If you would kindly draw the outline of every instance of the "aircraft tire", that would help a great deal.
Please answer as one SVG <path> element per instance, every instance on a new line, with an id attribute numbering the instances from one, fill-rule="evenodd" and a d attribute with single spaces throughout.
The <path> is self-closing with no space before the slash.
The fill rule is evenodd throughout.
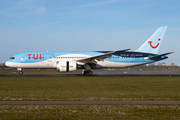
<path id="1" fill-rule="evenodd" d="M 92 75 L 94 73 L 91 71 L 89 71 L 89 75 Z"/>
<path id="2" fill-rule="evenodd" d="M 90 71 L 84 71 L 84 75 L 87 75 L 88 76 L 93 74 L 93 72 L 89 70 Z"/>
<path id="3" fill-rule="evenodd" d="M 23 75 L 23 72 L 21 71 L 18 73 L 21 75 Z"/>

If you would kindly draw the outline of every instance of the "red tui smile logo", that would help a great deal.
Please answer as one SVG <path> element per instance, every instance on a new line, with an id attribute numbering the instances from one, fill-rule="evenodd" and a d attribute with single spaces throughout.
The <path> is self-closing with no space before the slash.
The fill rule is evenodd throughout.
<path id="1" fill-rule="evenodd" d="M 149 45 L 150 43 L 151 48 L 156 49 L 159 45 L 159 43 L 155 46 L 152 45 L 152 41 L 148 41 Z M 158 41 L 162 40 L 160 39 L 159 37 Z"/>

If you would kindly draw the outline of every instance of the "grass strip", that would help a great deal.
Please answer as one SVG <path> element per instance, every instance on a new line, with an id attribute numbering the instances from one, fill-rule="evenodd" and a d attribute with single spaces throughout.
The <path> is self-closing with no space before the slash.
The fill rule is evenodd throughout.
<path id="1" fill-rule="evenodd" d="M 103 100 L 180 100 L 180 77 L 99 77 L 91 76 L 89 77 L 0 77 L 0 100 L 12 101 L 13 100 L 23 100 L 27 101 L 38 100 L 93 100 L 98 100 L 96 101 Z"/>
<path id="2" fill-rule="evenodd" d="M 177 120 L 180 119 L 180 106 L 176 105 L 1 105 L 0 108 L 0 119 L 14 119 L 65 119 L 99 119 L 109 119 L 131 119 L 135 120 L 144 119 L 148 120 L 149 119 L 159 119 L 157 120 L 173 119 Z"/>

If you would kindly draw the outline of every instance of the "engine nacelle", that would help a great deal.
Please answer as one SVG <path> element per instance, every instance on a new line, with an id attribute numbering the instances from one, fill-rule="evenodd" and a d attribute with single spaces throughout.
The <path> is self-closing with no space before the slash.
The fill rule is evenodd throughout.
<path id="1" fill-rule="evenodd" d="M 77 69 L 77 63 L 73 61 L 57 61 L 56 65 L 57 63 L 57 72 L 63 72 L 76 71 Z"/>

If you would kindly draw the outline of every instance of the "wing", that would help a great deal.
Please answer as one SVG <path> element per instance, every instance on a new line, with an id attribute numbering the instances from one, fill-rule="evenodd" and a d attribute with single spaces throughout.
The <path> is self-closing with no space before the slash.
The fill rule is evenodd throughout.
<path id="1" fill-rule="evenodd" d="M 90 57 L 88 58 L 77 60 L 76 59 L 77 62 L 86 63 L 92 63 L 96 64 L 98 61 L 102 61 L 107 58 L 109 58 L 113 55 L 111 54 L 124 52 L 129 50 L 131 49 L 124 49 L 126 50 L 122 50 L 110 52 L 103 54 L 95 56 Z"/>

